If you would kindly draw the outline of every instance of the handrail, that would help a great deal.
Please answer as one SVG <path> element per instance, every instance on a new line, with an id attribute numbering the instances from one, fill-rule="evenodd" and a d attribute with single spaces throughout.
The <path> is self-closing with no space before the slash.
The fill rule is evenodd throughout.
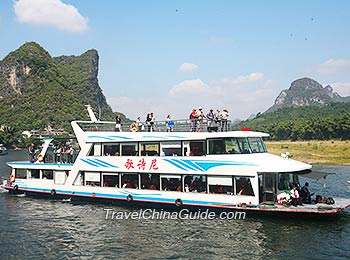
<path id="1" fill-rule="evenodd" d="M 172 120 L 174 124 L 171 127 L 167 125 L 167 121 L 155 121 L 152 125 L 148 125 L 144 122 L 140 123 L 140 125 L 132 129 L 132 125 L 136 122 L 128 121 L 130 122 L 122 122 L 122 131 L 127 132 L 131 131 L 158 132 L 210 132 L 231 131 L 231 120 L 214 122 L 206 119 L 199 120 L 195 119 L 181 119 L 179 120 Z M 83 131 L 115 131 L 115 122 L 101 121 L 93 122 L 91 121 L 77 121 L 77 122 Z"/>

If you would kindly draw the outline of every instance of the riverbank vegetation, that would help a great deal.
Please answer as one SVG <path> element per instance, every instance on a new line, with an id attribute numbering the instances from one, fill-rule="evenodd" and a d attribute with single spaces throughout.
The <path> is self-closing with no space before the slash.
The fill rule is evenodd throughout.
<path id="1" fill-rule="evenodd" d="M 267 141 L 266 145 L 268 152 L 273 154 L 280 155 L 282 153 L 289 152 L 294 159 L 308 163 L 315 164 L 331 164 L 346 165 L 350 165 L 350 140 L 346 140 L 342 141 L 338 140 L 318 141 L 312 140 L 314 141 Z"/>
<path id="2" fill-rule="evenodd" d="M 272 140 L 276 141 L 285 140 L 299 141 L 306 140 L 330 140 L 335 139 L 346 140 L 350 140 L 350 102 L 338 102 L 323 106 L 315 106 L 293 107 L 282 108 L 270 113 L 259 114 L 253 119 L 242 122 L 234 127 L 234 130 L 240 130 L 241 127 L 250 128 L 254 131 L 259 131 L 269 133 Z"/>

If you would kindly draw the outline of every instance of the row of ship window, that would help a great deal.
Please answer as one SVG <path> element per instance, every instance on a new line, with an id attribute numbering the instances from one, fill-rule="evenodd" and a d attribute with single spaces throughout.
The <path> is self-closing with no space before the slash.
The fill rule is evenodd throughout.
<path id="1" fill-rule="evenodd" d="M 266 153 L 266 148 L 262 139 L 263 138 L 235 138 L 228 137 L 224 138 L 213 138 L 205 140 L 187 141 L 176 141 L 154 142 L 130 142 L 102 144 L 94 144 L 88 156 L 98 156 L 102 155 L 107 156 L 183 156 L 197 156 L 217 154 L 238 154 L 261 153 Z"/>
<path id="2" fill-rule="evenodd" d="M 251 184 L 250 177 L 240 176 L 218 176 L 196 175 L 174 175 L 154 173 L 114 173 L 92 172 L 80 172 L 80 173 L 75 181 L 74 185 L 92 186 L 99 187 L 114 187 L 119 188 L 142 189 L 170 191 L 189 192 L 211 193 L 237 195 L 249 195 L 254 196 L 254 192 Z M 66 171 L 40 170 L 23 170 L 17 169 L 16 176 L 19 178 L 44 179 L 53 180 L 55 184 L 64 184 L 70 172 Z"/>
<path id="3" fill-rule="evenodd" d="M 218 176 L 196 175 L 174 175 L 154 173 L 122 173 L 116 174 L 97 172 L 81 172 L 79 180 L 77 184 L 81 185 L 90 186 L 126 188 L 137 189 L 144 189 L 170 191 L 187 192 L 214 193 L 236 195 L 249 195 L 254 196 L 252 185 L 249 177 L 239 176 Z"/>

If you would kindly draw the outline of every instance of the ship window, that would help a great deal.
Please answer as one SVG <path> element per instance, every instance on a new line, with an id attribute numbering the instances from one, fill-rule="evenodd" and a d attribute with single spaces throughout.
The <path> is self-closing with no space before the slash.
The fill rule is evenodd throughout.
<path id="1" fill-rule="evenodd" d="M 125 156 L 137 156 L 138 154 L 138 147 L 137 143 L 130 143 L 128 144 L 122 144 L 122 154 L 120 155 Z"/>
<path id="2" fill-rule="evenodd" d="M 162 190 L 169 191 L 182 191 L 181 182 L 181 176 L 162 176 L 161 178 Z"/>
<path id="3" fill-rule="evenodd" d="M 133 188 L 138 189 L 139 187 L 139 179 L 137 174 L 136 173 L 132 174 L 128 174 L 124 173 L 121 176 L 121 182 L 122 188 Z"/>
<path id="4" fill-rule="evenodd" d="M 226 154 L 226 147 L 225 142 L 223 138 L 219 139 L 212 139 L 208 140 L 208 150 L 209 150 L 208 154 Z"/>
<path id="5" fill-rule="evenodd" d="M 101 177 L 100 172 L 85 172 L 85 185 L 88 186 L 101 186 Z"/>
<path id="6" fill-rule="evenodd" d="M 299 183 L 298 176 L 294 174 L 288 173 L 279 173 L 278 176 L 278 190 L 289 190 L 293 188 L 294 183 Z"/>
<path id="7" fill-rule="evenodd" d="M 53 170 L 44 170 L 42 171 L 43 177 L 43 179 L 48 179 L 52 180 L 53 178 Z"/>
<path id="8" fill-rule="evenodd" d="M 160 181 L 159 174 L 141 173 L 141 188 L 144 189 L 159 190 L 160 188 Z"/>
<path id="9" fill-rule="evenodd" d="M 225 138 L 225 146 L 227 153 L 232 154 L 240 154 L 241 152 L 241 150 L 238 143 L 237 138 Z"/>
<path id="10" fill-rule="evenodd" d="M 238 142 L 237 138 L 217 138 L 215 139 L 208 139 L 208 154 L 239 154 L 241 153 L 241 149 L 238 143 Z"/>
<path id="11" fill-rule="evenodd" d="M 201 176 L 197 175 L 185 175 L 184 178 L 184 187 L 185 185 L 184 191 L 187 192 L 187 191 L 192 192 L 206 192 L 207 190 L 207 181 L 206 176 L 202 175 Z"/>
<path id="12" fill-rule="evenodd" d="M 266 149 L 266 148 L 262 139 L 263 138 L 248 138 L 248 139 L 250 146 L 251 149 L 253 153 L 262 153 L 267 152 Z"/>
<path id="13" fill-rule="evenodd" d="M 237 138 L 238 146 L 239 144 L 240 152 L 243 154 L 247 154 L 251 153 L 251 152 L 248 140 L 247 138 Z"/>
<path id="14" fill-rule="evenodd" d="M 61 185 L 65 184 L 66 178 L 67 180 L 68 172 L 69 171 L 54 171 L 54 178 L 55 184 L 57 184 Z"/>
<path id="15" fill-rule="evenodd" d="M 28 174 L 28 178 L 30 178 L 30 170 L 20 169 L 15 169 L 15 174 L 16 178 L 26 179 L 27 178 L 27 174 Z"/>
<path id="16" fill-rule="evenodd" d="M 106 144 L 104 145 L 103 146 L 103 154 L 106 156 L 119 156 L 120 154 L 120 144 Z"/>
<path id="17" fill-rule="evenodd" d="M 161 156 L 180 156 L 182 155 L 181 142 L 162 142 L 160 143 L 161 151 Z"/>
<path id="18" fill-rule="evenodd" d="M 226 194 L 230 194 L 230 196 L 233 192 L 232 181 L 232 177 L 226 176 L 208 176 L 209 192 L 211 193 Z"/>
<path id="19" fill-rule="evenodd" d="M 191 141 L 190 144 L 190 156 L 200 156 L 205 155 L 205 149 L 206 151 L 205 145 L 205 141 Z"/>
<path id="20" fill-rule="evenodd" d="M 150 142 L 144 143 L 146 142 L 142 142 L 140 143 L 141 151 L 141 156 L 159 156 L 159 142 Z"/>
<path id="21" fill-rule="evenodd" d="M 235 183 L 235 194 L 238 195 L 247 195 L 254 196 L 254 193 L 250 179 L 250 177 L 234 177 Z"/>
<path id="22" fill-rule="evenodd" d="M 103 187 L 119 187 L 119 175 L 117 174 L 111 174 L 105 173 L 107 174 L 103 174 Z"/>
<path id="23" fill-rule="evenodd" d="M 31 178 L 39 179 L 40 177 L 40 170 L 38 169 L 32 169 L 31 172 Z"/>

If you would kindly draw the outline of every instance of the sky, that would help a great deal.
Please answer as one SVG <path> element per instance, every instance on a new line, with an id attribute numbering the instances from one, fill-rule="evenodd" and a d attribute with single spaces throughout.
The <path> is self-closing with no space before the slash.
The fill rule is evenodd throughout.
<path id="1" fill-rule="evenodd" d="M 193 108 L 203 107 L 205 113 L 211 109 L 229 109 L 231 119 L 245 119 L 252 114 L 266 111 L 283 89 L 288 89 L 294 80 L 304 77 L 310 77 L 325 86 L 329 84 L 342 96 L 350 96 L 350 1 L 344 0 L 263 0 L 176 0 L 170 1 L 152 0 L 0 0 L 0 60 L 26 42 L 35 41 L 48 51 L 53 57 L 64 55 L 80 55 L 90 49 L 97 49 L 99 56 L 99 84 L 112 110 L 121 112 L 131 119 L 145 118 L 147 113 L 153 112 L 157 120 L 164 120 L 169 113 L 175 119 L 186 119 Z"/>

